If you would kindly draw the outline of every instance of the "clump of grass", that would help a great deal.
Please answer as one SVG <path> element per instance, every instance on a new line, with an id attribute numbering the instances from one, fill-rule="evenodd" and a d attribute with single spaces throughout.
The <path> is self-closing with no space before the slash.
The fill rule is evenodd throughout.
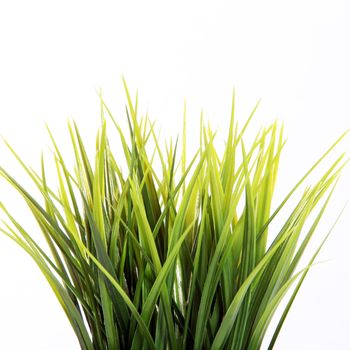
<path id="1" fill-rule="evenodd" d="M 219 156 L 214 145 L 214 133 L 201 122 L 199 150 L 190 161 L 186 162 L 186 134 L 183 135 L 183 150 L 179 151 L 178 142 L 162 147 L 155 135 L 154 126 L 148 119 L 137 117 L 137 101 L 132 103 L 126 84 L 128 130 L 122 130 L 101 98 L 102 111 L 111 118 L 125 154 L 114 154 L 108 141 L 106 121 L 104 116 L 97 136 L 95 160 L 91 163 L 76 123 L 69 123 L 69 129 L 75 160 L 75 172 L 69 169 L 52 134 L 55 161 L 57 168 L 58 192 L 48 185 L 44 160 L 40 172 L 36 172 L 26 165 L 9 145 L 12 151 L 41 193 L 41 200 L 35 198 L 10 174 L 1 167 L 0 173 L 23 197 L 36 220 L 47 242 L 47 249 L 40 246 L 2 204 L 8 219 L 1 230 L 22 247 L 34 260 L 44 275 L 63 308 L 76 334 L 82 349 L 259 349 L 275 311 L 288 290 L 292 290 L 269 343 L 272 349 L 289 310 L 301 285 L 324 241 L 313 255 L 308 265 L 297 272 L 296 268 L 315 231 L 328 203 L 340 172 L 345 163 L 341 154 L 314 185 L 307 187 L 278 230 L 271 233 L 270 224 L 304 181 L 334 148 L 344 135 L 340 137 L 295 185 L 276 209 L 271 208 L 280 156 L 284 144 L 282 129 L 275 123 L 260 131 L 249 148 L 244 143 L 244 135 L 256 108 L 240 130 L 234 118 L 234 99 L 224 154 Z M 153 161 L 155 157 L 159 159 L 161 171 L 156 171 Z M 313 219 L 304 235 L 302 231 L 309 219 Z M 127 171 L 122 168 L 122 157 L 126 159 Z M 268 235 L 272 235 L 272 243 L 268 244 Z M 152 142 L 154 150 L 148 150 Z"/>

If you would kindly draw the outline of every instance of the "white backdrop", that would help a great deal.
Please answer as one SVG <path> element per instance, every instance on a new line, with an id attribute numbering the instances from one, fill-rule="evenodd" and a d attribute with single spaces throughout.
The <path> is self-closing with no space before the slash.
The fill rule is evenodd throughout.
<path id="1" fill-rule="evenodd" d="M 102 87 L 107 102 L 119 117 L 123 112 L 125 100 L 120 77 L 124 75 L 133 94 L 138 87 L 142 111 L 150 114 L 166 134 L 176 135 L 180 129 L 184 97 L 187 101 L 189 130 L 198 129 L 200 109 L 204 109 L 205 117 L 217 128 L 224 130 L 228 122 L 232 88 L 236 87 L 238 115 L 243 122 L 258 98 L 262 97 L 262 105 L 253 124 L 256 128 L 277 118 L 284 123 L 288 139 L 277 189 L 279 198 L 286 194 L 290 186 L 338 135 L 350 126 L 350 5 L 346 0 L 244 1 L 75 1 L 12 1 L 0 1 L 0 134 L 7 138 L 29 164 L 38 166 L 41 151 L 49 146 L 44 122 L 49 124 L 63 146 L 67 136 L 66 121 L 69 116 L 77 121 L 92 144 L 99 119 L 99 104 L 95 90 Z M 314 268 L 305 282 L 281 333 L 276 349 L 293 350 L 350 349 L 348 337 L 350 321 L 350 284 L 349 237 L 350 209 L 347 209 L 319 259 L 328 261 Z M 0 234 L 0 349 L 79 349 L 78 344 L 65 316 L 45 281 L 32 261 L 16 246 Z M 350 171 L 346 169 L 327 216 L 319 230 L 318 243 L 350 195 Z M 19 218 L 35 230 L 24 207 L 2 181 L 0 200 L 11 206 Z M 0 164 L 14 171 L 18 169 L 2 144 Z M 350 149 L 349 137 L 339 148 L 339 152 Z M 17 177 L 26 183 L 23 173 L 18 171 Z"/>

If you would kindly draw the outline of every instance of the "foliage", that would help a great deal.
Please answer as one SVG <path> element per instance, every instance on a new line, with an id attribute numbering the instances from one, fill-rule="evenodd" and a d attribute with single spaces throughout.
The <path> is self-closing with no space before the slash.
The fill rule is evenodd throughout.
<path id="1" fill-rule="evenodd" d="M 260 131 L 249 147 L 244 144 L 243 137 L 257 105 L 241 130 L 234 117 L 234 95 L 232 103 L 232 112 L 224 154 L 220 157 L 213 143 L 215 133 L 201 121 L 199 150 L 190 162 L 186 162 L 186 133 L 184 127 L 182 152 L 179 156 L 178 143 L 169 142 L 164 149 L 160 144 L 150 119 L 137 117 L 137 100 L 133 104 L 125 84 L 130 139 L 114 119 L 101 96 L 102 122 L 97 136 L 95 162 L 90 162 L 82 137 L 75 122 L 68 124 L 75 160 L 75 173 L 69 169 L 54 138 L 50 132 L 55 152 L 54 157 L 57 168 L 58 192 L 48 185 L 44 158 L 40 172 L 36 172 L 26 165 L 9 145 L 10 149 L 38 188 L 42 198 L 38 200 L 2 167 L 0 173 L 22 195 L 45 237 L 49 251 L 41 247 L 9 211 L 1 205 L 8 217 L 2 231 L 22 247 L 34 260 L 46 278 L 69 319 L 83 349 L 259 349 L 276 308 L 289 290 L 288 299 L 268 347 L 272 349 L 297 292 L 324 241 L 303 270 L 295 270 L 315 231 L 327 205 L 340 171 L 345 163 L 343 155 L 337 158 L 314 185 L 307 187 L 277 232 L 271 233 L 271 223 L 308 176 L 333 149 L 344 135 L 339 138 L 296 184 L 277 208 L 272 212 L 272 202 L 280 156 L 284 144 L 282 129 L 276 123 Z M 108 114 L 115 126 L 128 168 L 122 169 L 122 154 L 113 153 L 107 135 L 107 124 L 104 114 Z M 155 158 L 159 160 L 161 171 L 156 171 Z"/>

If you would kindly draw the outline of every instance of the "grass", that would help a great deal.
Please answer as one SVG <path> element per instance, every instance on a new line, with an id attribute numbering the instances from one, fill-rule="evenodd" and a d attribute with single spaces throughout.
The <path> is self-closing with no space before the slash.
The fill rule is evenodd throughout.
<path id="1" fill-rule="evenodd" d="M 97 136 L 94 163 L 88 157 L 85 144 L 75 123 L 69 123 L 69 131 L 76 165 L 73 171 L 68 167 L 52 134 L 58 186 L 57 192 L 47 181 L 46 163 L 42 157 L 41 169 L 38 173 L 25 164 L 8 143 L 9 148 L 40 191 L 41 197 L 37 199 L 3 168 L 0 173 L 23 197 L 47 242 L 47 247 L 41 247 L 12 214 L 1 204 L 7 216 L 1 231 L 11 238 L 33 258 L 50 285 L 72 326 L 82 349 L 260 349 L 274 313 L 288 291 L 287 298 L 268 344 L 272 349 L 300 287 L 329 233 L 325 237 L 305 267 L 297 269 L 300 260 L 321 220 L 341 171 L 346 162 L 342 153 L 314 184 L 305 188 L 300 196 L 298 190 L 307 178 L 339 143 L 344 134 L 316 161 L 273 211 L 272 202 L 280 158 L 284 144 L 283 129 L 275 123 L 260 131 L 249 147 L 244 142 L 244 135 L 257 107 L 240 129 L 234 115 L 234 95 L 232 102 L 232 113 L 223 155 L 218 154 L 214 145 L 215 133 L 201 121 L 199 148 L 195 156 L 187 162 L 185 121 L 181 151 L 177 142 L 160 145 L 152 123 L 146 118 L 138 118 L 137 101 L 133 104 L 126 85 L 128 130 L 121 130 L 101 96 L 101 126 Z M 283 225 L 273 232 L 270 224 L 293 195 L 300 198 L 282 220 Z M 108 140 L 106 118 L 115 125 L 114 133 L 121 143 L 124 154 L 114 153 Z M 156 171 L 155 158 L 160 164 L 160 171 Z M 121 166 L 125 160 L 128 168 Z"/>

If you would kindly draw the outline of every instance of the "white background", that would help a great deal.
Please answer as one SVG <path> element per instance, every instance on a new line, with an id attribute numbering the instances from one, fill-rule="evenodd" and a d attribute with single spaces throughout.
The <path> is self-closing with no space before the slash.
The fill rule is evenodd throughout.
<path id="1" fill-rule="evenodd" d="M 184 97 L 187 101 L 190 133 L 198 132 L 199 116 L 202 106 L 206 117 L 215 128 L 227 129 L 232 88 L 236 87 L 239 118 L 244 121 L 257 99 L 262 97 L 262 105 L 253 124 L 254 131 L 276 118 L 284 123 L 288 141 L 284 154 L 276 196 L 281 199 L 293 183 L 336 137 L 350 126 L 349 84 L 350 80 L 350 6 L 346 0 L 318 1 L 168 1 L 0 1 L 0 134 L 7 138 L 29 164 L 38 167 L 41 149 L 48 149 L 48 138 L 45 129 L 45 121 L 49 124 L 63 148 L 67 139 L 66 120 L 70 117 L 75 119 L 92 145 L 99 118 L 99 104 L 95 90 L 102 86 L 106 100 L 118 117 L 122 117 L 125 100 L 120 76 L 125 75 L 132 93 L 139 91 L 141 110 L 150 114 L 166 134 L 176 135 L 180 129 Z M 349 349 L 350 302 L 349 209 L 347 209 L 319 259 L 329 261 L 314 268 L 305 282 L 281 333 L 276 349 L 292 350 Z M 79 349 L 78 343 L 54 296 L 32 261 L 16 245 L 0 235 L 0 349 Z M 350 195 L 350 171 L 346 169 L 326 218 L 320 228 L 316 244 L 321 239 Z M 36 236 L 37 231 L 28 218 L 26 210 L 5 184 L 1 182 L 1 200 L 13 209 L 16 216 L 31 227 Z M 0 164 L 13 171 L 17 169 L 7 150 L 1 145 Z M 334 154 L 350 149 L 349 137 Z M 17 178 L 26 183 L 24 174 L 18 171 Z"/>

